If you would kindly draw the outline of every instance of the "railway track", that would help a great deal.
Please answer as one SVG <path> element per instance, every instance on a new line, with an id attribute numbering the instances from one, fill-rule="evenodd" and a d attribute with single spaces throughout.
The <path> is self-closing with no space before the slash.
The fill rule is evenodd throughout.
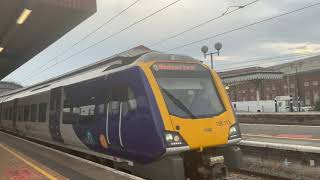
<path id="1" fill-rule="evenodd" d="M 229 175 L 228 180 L 287 180 L 289 179 L 273 176 L 260 173 L 251 172 L 239 169 L 232 169 L 230 170 L 229 171 Z"/>

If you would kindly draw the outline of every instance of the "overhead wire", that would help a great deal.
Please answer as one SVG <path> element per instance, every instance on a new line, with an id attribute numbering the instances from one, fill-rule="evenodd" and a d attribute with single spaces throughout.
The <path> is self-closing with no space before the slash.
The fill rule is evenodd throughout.
<path id="1" fill-rule="evenodd" d="M 73 44 L 67 49 L 63 51 L 56 56 L 51 59 L 48 61 L 43 65 L 37 68 L 38 70 L 41 69 L 47 65 L 51 62 L 58 58 L 59 56 L 63 55 L 67 52 L 69 52 L 72 48 L 76 46 L 88 38 L 93 34 L 97 32 L 104 27 L 120 16 L 127 11 L 132 7 L 142 0 L 136 0 L 124 9 L 116 14 L 110 18 L 105 22 L 100 25 L 96 28 L 94 29 L 86 35 L 80 39 L 75 43 Z M 28 79 L 32 74 L 33 76 L 33 72 L 27 76 L 26 79 Z"/>
<path id="2" fill-rule="evenodd" d="M 72 55 L 57 62 L 45 69 L 39 72 L 35 77 L 39 75 L 43 72 L 73 57 L 84 52 L 93 47 L 94 47 L 99 44 L 106 41 L 107 40 L 123 32 L 140 23 L 146 20 L 163 11 L 183 0 L 176 0 L 169 4 L 148 15 L 137 21 L 127 26 L 112 34 L 104 38 L 89 46 L 73 54 Z M 33 78 L 32 76 L 31 78 Z"/>
<path id="3" fill-rule="evenodd" d="M 167 41 L 175 38 L 184 34 L 200 27 L 217 20 L 220 19 L 225 16 L 233 13 L 240 10 L 257 2 L 261 0 L 256 0 L 241 6 L 229 6 L 225 12 L 218 16 L 208 20 L 190 28 L 176 34 L 170 36 L 154 43 L 150 45 L 147 46 L 152 47 L 153 47 L 158 45 Z M 232 7 L 235 7 L 236 9 L 230 11 L 228 10 Z"/>
<path id="4" fill-rule="evenodd" d="M 163 52 L 168 52 L 183 48 L 184 47 L 188 46 L 204 41 L 218 37 L 235 32 L 236 31 L 242 30 L 258 24 L 260 24 L 269 21 L 285 16 L 307 9 L 320 5 L 320 3 L 315 3 L 310 5 L 290 11 L 277 15 L 249 24 L 236 28 L 230 30 L 217 34 L 198 40 L 172 48 L 166 50 Z"/>

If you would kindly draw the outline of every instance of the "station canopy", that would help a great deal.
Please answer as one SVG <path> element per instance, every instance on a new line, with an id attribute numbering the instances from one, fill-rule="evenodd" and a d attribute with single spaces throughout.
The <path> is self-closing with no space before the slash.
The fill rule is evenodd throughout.
<path id="1" fill-rule="evenodd" d="M 273 70 L 269 68 L 255 67 L 249 67 L 251 68 L 246 68 L 228 71 L 223 72 L 219 72 L 219 76 L 220 76 L 224 84 L 232 85 L 241 84 L 239 83 L 255 80 L 253 81 L 269 80 L 282 79 L 283 77 L 283 73 L 278 71 Z"/>
<path id="2" fill-rule="evenodd" d="M 0 5 L 0 79 L 2 79 L 16 69 L 53 43 L 73 28 L 82 22 L 96 12 L 96 0 L 18 0 L 1 0 Z"/>

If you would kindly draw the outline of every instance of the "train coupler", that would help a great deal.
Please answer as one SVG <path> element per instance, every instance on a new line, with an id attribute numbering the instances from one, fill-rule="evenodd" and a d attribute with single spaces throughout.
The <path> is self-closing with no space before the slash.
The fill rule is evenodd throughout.
<path id="1" fill-rule="evenodd" d="M 208 156 L 203 159 L 204 161 L 203 165 L 197 168 L 198 173 L 201 174 L 203 180 L 204 179 L 212 180 L 219 179 L 226 179 L 228 172 L 227 168 L 224 164 L 224 157 L 222 156 L 216 156 L 212 157 Z"/>

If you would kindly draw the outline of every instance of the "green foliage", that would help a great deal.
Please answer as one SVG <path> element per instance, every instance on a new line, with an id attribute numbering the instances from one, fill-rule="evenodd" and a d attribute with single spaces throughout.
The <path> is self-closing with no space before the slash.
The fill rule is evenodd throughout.
<path id="1" fill-rule="evenodd" d="M 320 111 L 320 100 L 317 101 L 319 102 L 317 102 L 315 107 L 315 111 Z"/>

